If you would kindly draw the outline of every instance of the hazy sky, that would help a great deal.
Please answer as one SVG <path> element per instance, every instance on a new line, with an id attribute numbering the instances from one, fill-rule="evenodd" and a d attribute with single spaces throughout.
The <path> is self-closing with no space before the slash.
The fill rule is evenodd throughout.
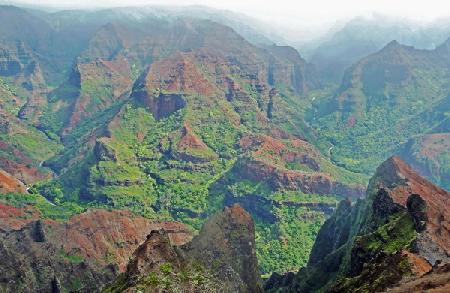
<path id="1" fill-rule="evenodd" d="M 450 16 L 450 0 L 188 0 L 130 0 L 126 1 L 114 0 L 16 0 L 22 2 L 36 4 L 54 5 L 68 7 L 91 7 L 152 5 L 156 4 L 161 5 L 193 5 L 197 4 L 236 11 L 268 21 L 272 21 L 289 25 L 315 25 L 333 22 L 339 19 L 366 14 L 373 12 L 394 16 L 400 16 L 404 18 L 409 18 L 421 21 L 428 21 L 439 17 Z"/>

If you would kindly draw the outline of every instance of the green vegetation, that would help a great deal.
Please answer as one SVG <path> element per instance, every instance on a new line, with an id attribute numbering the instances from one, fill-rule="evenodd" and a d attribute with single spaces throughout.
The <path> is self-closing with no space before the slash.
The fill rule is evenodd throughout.
<path id="1" fill-rule="evenodd" d="M 371 251 L 382 251 L 387 254 L 393 254 L 399 252 L 404 249 L 408 249 L 413 240 L 416 238 L 416 234 L 413 221 L 410 215 L 406 212 L 402 212 L 392 216 L 386 224 L 381 226 L 374 232 L 364 236 L 357 238 L 356 242 L 358 246 L 361 246 L 364 250 Z"/>
<path id="2" fill-rule="evenodd" d="M 401 256 L 402 251 L 409 249 L 411 244 L 416 238 L 416 234 L 411 216 L 407 211 L 403 211 L 391 216 L 386 224 L 380 226 L 373 232 L 368 234 L 357 236 L 354 243 L 353 251 L 359 251 L 358 255 L 354 254 L 352 258 L 352 265 L 364 263 L 358 275 L 354 277 L 341 277 L 333 286 L 335 291 L 340 291 L 345 292 L 349 291 L 354 292 L 370 292 L 379 291 L 398 281 L 403 277 L 411 274 L 411 268 L 407 258 Z M 366 259 L 357 259 L 362 256 Z"/>
<path id="3" fill-rule="evenodd" d="M 403 149 L 410 141 L 431 133 L 447 132 L 445 124 L 448 118 L 445 114 L 450 104 L 450 98 L 448 90 L 448 66 L 444 60 L 445 52 L 415 50 L 395 44 L 392 48 L 383 50 L 376 54 L 372 55 L 350 68 L 345 77 L 340 90 L 315 93 L 307 118 L 313 128 L 318 132 L 318 147 L 338 165 L 355 172 L 371 174 L 382 161 L 394 154 L 400 154 L 410 158 L 411 154 L 402 153 Z M 445 171 L 435 175 L 430 178 L 440 185 L 449 172 Z M 423 174 L 432 173 L 433 168 L 423 165 Z"/>
<path id="4" fill-rule="evenodd" d="M 326 219 L 326 215 L 316 210 L 303 207 L 295 207 L 283 206 L 279 208 L 272 208 L 279 221 L 275 224 L 268 224 L 262 220 L 257 220 L 256 233 L 257 254 L 262 275 L 263 274 L 269 274 L 273 272 L 297 271 L 300 268 L 306 265 L 312 247 L 316 236 L 321 226 Z"/>
<path id="5" fill-rule="evenodd" d="M 141 277 L 130 284 L 125 278 L 125 273 L 118 277 L 115 282 L 106 288 L 103 292 L 106 293 L 121 292 L 130 287 L 134 288 L 138 292 L 142 290 L 144 292 L 151 290 L 169 292 L 183 292 L 187 291 L 204 292 L 209 292 L 217 287 L 214 277 L 200 265 L 190 263 L 180 268 L 175 269 L 170 263 L 163 263 L 159 265 L 159 269 L 151 272 L 146 276 Z"/>
<path id="6" fill-rule="evenodd" d="M 84 258 L 81 256 L 74 254 L 68 255 L 70 254 L 68 254 L 62 250 L 61 250 L 59 254 L 62 257 L 68 261 L 72 263 L 77 264 L 84 262 Z"/>
<path id="7" fill-rule="evenodd" d="M 48 218 L 56 220 L 68 220 L 72 215 L 80 213 L 86 210 L 79 205 L 73 202 L 63 202 L 57 205 L 50 202 L 44 197 L 39 194 L 24 194 L 8 193 L 4 194 L 0 193 L 0 202 L 2 202 L 15 207 L 24 207 L 27 205 L 31 205 L 35 207 L 40 211 L 43 218 Z"/>

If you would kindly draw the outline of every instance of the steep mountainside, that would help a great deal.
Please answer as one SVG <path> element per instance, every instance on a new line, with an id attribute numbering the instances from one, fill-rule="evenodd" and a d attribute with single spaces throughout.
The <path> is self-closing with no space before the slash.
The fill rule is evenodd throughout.
<path id="1" fill-rule="evenodd" d="M 433 22 L 426 24 L 421 24 L 401 19 L 375 14 L 375 15 L 364 17 L 358 17 L 347 22 L 342 27 L 332 28 L 330 32 L 317 41 L 300 45 L 300 50 L 306 56 L 307 60 L 316 65 L 322 79 L 329 82 L 339 82 L 346 69 L 361 59 L 380 50 L 392 40 L 396 40 L 401 43 L 423 49 L 433 49 L 447 39 L 450 34 L 450 24 L 448 19 Z"/>
<path id="2" fill-rule="evenodd" d="M 450 60 L 450 39 L 433 50 L 419 50 L 412 47 L 405 46 L 393 41 L 380 51 L 361 60 L 347 71 L 340 88 L 335 95 L 321 99 L 316 99 L 314 108 L 311 114 L 311 122 L 317 130 L 319 137 L 323 138 L 331 150 L 322 150 L 330 153 L 333 161 L 349 169 L 369 173 L 382 161 L 394 153 L 400 154 L 404 159 L 418 167 L 419 171 L 444 187 L 448 188 L 449 165 L 445 156 L 450 151 L 444 137 L 449 132 L 448 113 L 450 106 L 449 70 Z"/>
<path id="3" fill-rule="evenodd" d="M 1 200 L 17 207 L 34 203 L 46 218 L 66 219 L 88 207 L 126 208 L 148 218 L 163 220 L 176 219 L 198 230 L 207 216 L 227 205 L 238 203 L 247 208 L 255 217 L 257 225 L 258 252 L 263 273 L 298 268 L 305 263 L 315 235 L 320 225 L 335 207 L 338 197 L 349 195 L 356 198 L 364 194 L 367 177 L 344 170 L 323 157 L 315 148 L 316 137 L 303 119 L 304 97 L 317 84 L 313 70 L 292 47 L 271 45 L 256 46 L 227 26 L 199 17 L 185 17 L 176 13 L 166 17 L 146 11 L 139 12 L 135 10 L 69 11 L 47 14 L 27 11 L 8 6 L 0 8 L 11 17 L 23 17 L 24 29 L 11 24 L 9 33 L 0 38 L 5 45 L 1 76 L 5 93 L 0 100 L 8 115 L 0 165 L 5 172 L 26 184 L 29 194 L 0 194 Z M 289 254 L 290 248 L 294 248 L 296 258 Z M 40 29 L 40 34 L 32 34 L 33 29 Z"/>
<path id="4" fill-rule="evenodd" d="M 416 173 L 398 157 L 392 157 L 380 165 L 370 182 L 366 199 L 359 201 L 352 207 L 348 201 L 341 202 L 335 214 L 322 226 L 312 250 L 308 265 L 295 276 L 286 276 L 274 275 L 265 286 L 269 291 L 294 292 L 380 292 L 402 280 L 400 288 L 414 287 L 419 288 L 421 280 L 428 279 L 428 288 L 441 288 L 445 284 L 446 268 L 438 266 L 449 262 L 449 244 L 450 194 L 427 181 Z"/>
<path id="5" fill-rule="evenodd" d="M 146 241 L 138 247 L 128 265 L 125 273 L 118 277 L 114 283 L 103 292 L 153 292 L 157 291 L 172 292 L 262 292 L 262 286 L 259 274 L 255 250 L 255 233 L 253 220 L 240 206 L 234 205 L 218 213 L 205 222 L 198 236 L 194 237 L 192 241 L 183 246 L 174 247 L 169 239 L 165 230 L 153 231 L 149 234 Z"/>
<path id="6" fill-rule="evenodd" d="M 72 217 L 69 221 L 62 223 L 41 220 L 38 211 L 31 207 L 17 208 L 0 205 L 0 248 L 2 259 L 0 266 L 0 290 L 7 292 L 63 292 L 67 291 L 88 292 L 98 292 L 105 285 L 113 280 L 119 273 L 123 272 L 130 256 L 150 231 L 164 229 L 173 245 L 180 245 L 187 242 L 192 238 L 190 230 L 181 223 L 173 222 L 152 222 L 147 219 L 122 211 L 91 210 Z"/>

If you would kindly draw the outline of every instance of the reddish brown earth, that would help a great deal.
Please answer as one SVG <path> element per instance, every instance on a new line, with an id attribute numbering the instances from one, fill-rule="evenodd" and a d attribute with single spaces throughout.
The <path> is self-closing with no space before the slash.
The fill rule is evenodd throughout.
<path id="1" fill-rule="evenodd" d="M 195 57 L 188 53 L 177 53 L 171 57 L 155 63 L 151 65 L 150 70 L 146 77 L 146 88 L 148 92 L 152 92 L 156 90 L 169 93 L 176 93 L 197 94 L 205 96 L 208 96 L 214 93 L 215 89 L 215 85 L 211 83 L 201 71 L 196 62 Z"/>
<path id="2" fill-rule="evenodd" d="M 91 116 L 97 110 L 105 109 L 115 102 L 123 95 L 131 89 L 132 83 L 130 65 L 126 59 L 127 58 L 120 57 L 119 58 L 112 60 L 97 59 L 88 63 L 79 63 L 76 68 L 77 73 L 80 77 L 80 83 L 81 87 L 93 87 L 89 84 L 94 84 L 96 87 L 109 88 L 111 92 L 111 96 L 103 97 L 93 97 L 87 94 L 81 93 L 74 103 L 69 123 L 62 133 L 67 133 L 72 129 L 83 119 Z M 101 80 L 101 84 L 96 83 Z"/>
<path id="3" fill-rule="evenodd" d="M 251 161 L 247 160 L 242 162 L 241 168 L 239 172 L 242 177 L 255 181 L 259 181 L 264 180 L 275 188 L 283 188 L 291 190 L 300 190 L 305 193 L 326 194 L 336 194 L 356 198 L 363 197 L 365 189 L 363 186 L 347 186 L 341 183 L 334 181 L 328 174 L 320 173 L 305 173 L 300 171 L 286 170 L 282 170 L 261 161 Z"/>
<path id="4" fill-rule="evenodd" d="M 417 276 L 421 276 L 430 271 L 432 268 L 431 264 L 425 259 L 421 256 L 410 252 L 406 250 L 402 252 L 404 257 L 408 258 L 408 263 L 410 264 L 412 273 Z"/>
<path id="5" fill-rule="evenodd" d="M 146 238 L 147 234 L 151 231 L 164 229 L 169 243 L 175 247 L 184 244 L 192 239 L 192 233 L 185 225 L 175 222 L 156 222 L 135 215 L 127 211 L 88 210 L 87 212 L 74 216 L 66 222 L 39 219 L 39 214 L 33 207 L 16 208 L 5 205 L 0 205 L 0 252 L 2 259 L 0 266 L 0 291 L 11 292 L 60 292 L 53 288 L 58 287 L 67 289 L 82 286 L 81 292 L 98 292 L 124 270 L 133 252 Z"/>
<path id="6" fill-rule="evenodd" d="M 191 149 L 204 150 L 209 149 L 207 145 L 199 138 L 195 135 L 188 123 L 185 122 L 183 127 L 181 131 L 182 136 L 177 145 L 178 148 L 183 149 Z"/>
<path id="7" fill-rule="evenodd" d="M 26 188 L 24 184 L 20 181 L 8 173 L 2 170 L 0 170 L 0 193 L 6 193 L 10 192 L 15 193 L 27 193 Z"/>
<path id="8" fill-rule="evenodd" d="M 435 267 L 428 273 L 418 277 L 409 278 L 402 281 L 396 286 L 392 288 L 390 288 L 385 292 L 394 293 L 417 293 L 421 292 L 432 293 L 446 293 L 450 292 L 450 264 L 446 264 L 444 265 Z"/>
<path id="9" fill-rule="evenodd" d="M 426 231 L 428 236 L 436 243 L 445 250 L 445 252 L 450 256 L 450 193 L 436 186 L 419 175 L 408 165 L 398 157 L 393 157 L 381 164 L 377 171 L 377 175 L 369 185 L 369 190 L 376 188 L 383 188 L 388 191 L 393 201 L 401 206 L 406 207 L 408 197 L 412 194 L 418 194 L 426 203 Z"/>
<path id="10" fill-rule="evenodd" d="M 44 173 L 40 171 L 35 167 L 31 167 L 31 163 L 19 163 L 15 162 L 1 156 L 0 161 L 0 168 L 2 169 L 21 181 L 27 184 L 31 184 L 37 181 L 48 179 L 50 179 L 52 175 L 49 173 Z M 25 162 L 32 162 L 28 159 L 25 159 Z"/>
<path id="11" fill-rule="evenodd" d="M 305 193 L 328 194 L 337 194 L 356 198 L 364 196 L 365 188 L 362 186 L 348 186 L 341 183 L 337 182 L 328 174 L 320 172 L 320 164 L 319 166 L 320 155 L 316 149 L 306 141 L 294 138 L 287 140 L 280 140 L 264 135 L 257 136 L 244 136 L 239 142 L 242 149 L 251 152 L 251 158 L 242 160 L 238 169 L 240 176 L 255 181 L 259 181 L 264 180 L 276 189 L 279 188 L 284 188 L 292 190 L 300 190 Z M 311 172 L 296 170 L 290 170 L 286 168 L 286 163 L 295 163 L 303 165 L 312 170 Z"/>
<path id="12" fill-rule="evenodd" d="M 180 131 L 181 137 L 176 144 L 172 151 L 173 156 L 184 161 L 197 162 L 204 162 L 216 159 L 217 157 L 215 153 L 194 133 L 189 124 L 185 122 L 183 127 Z"/>
<path id="13" fill-rule="evenodd" d="M 254 223 L 250 215 L 238 205 L 224 208 L 224 209 L 207 220 L 198 235 L 185 245 L 177 248 L 170 243 L 166 230 L 152 231 L 147 237 L 146 241 L 136 249 L 125 273 L 118 277 L 110 287 L 111 292 L 135 292 L 140 289 L 146 292 L 159 292 L 158 282 L 149 282 L 147 278 L 151 275 L 164 278 L 161 274 L 162 266 L 170 264 L 171 271 L 164 273 L 176 281 L 181 279 L 169 275 L 188 271 L 191 276 L 200 266 L 202 273 L 202 282 L 184 278 L 179 281 L 167 285 L 166 289 L 160 292 L 253 292 L 257 293 L 262 292 L 261 283 L 256 256 L 255 233 Z"/>
<path id="14" fill-rule="evenodd" d="M 31 206 L 27 206 L 23 208 L 18 208 L 3 204 L 0 203 L 0 230 L 18 230 L 27 224 L 31 222 L 35 221 L 40 218 L 40 213 L 36 209 Z"/>
<path id="15" fill-rule="evenodd" d="M 45 222 L 46 237 L 48 241 L 64 250 L 69 255 L 78 255 L 96 262 L 103 266 L 113 263 L 118 265 L 120 271 L 123 271 L 133 251 L 143 242 L 150 231 L 163 229 L 167 232 L 172 245 L 183 245 L 192 239 L 192 232 L 184 224 L 177 222 L 157 222 L 135 215 L 128 211 L 120 210 L 109 211 L 99 209 L 91 210 L 73 217 L 65 223 L 60 223 L 50 220 Z M 30 206 L 22 208 L 17 208 L 6 205 L 0 203 L 0 229 L 5 231 L 22 229 L 25 225 L 40 219 L 40 213 L 34 208 Z"/>
<path id="16" fill-rule="evenodd" d="M 86 212 L 72 217 L 67 223 L 54 225 L 48 235 L 54 236 L 54 241 L 63 248 L 66 252 L 79 254 L 87 258 L 96 260 L 101 264 L 105 265 L 112 261 L 118 264 L 120 271 L 124 269 L 133 251 L 143 242 L 150 231 L 163 229 L 167 231 L 170 240 L 173 245 L 180 245 L 189 241 L 192 237 L 192 232 L 183 224 L 176 222 L 154 222 L 126 211 L 116 210 L 112 211 L 100 210 L 90 210 Z"/>
<path id="17" fill-rule="evenodd" d="M 320 171 L 319 161 L 321 156 L 317 150 L 312 145 L 305 141 L 295 138 L 291 138 L 288 140 L 281 140 L 265 135 L 258 135 L 254 136 L 245 136 L 239 141 L 240 147 L 244 150 L 252 150 L 252 154 L 253 156 L 266 162 L 270 162 L 283 167 L 286 162 L 291 163 L 299 163 L 307 166 L 314 171 Z"/>

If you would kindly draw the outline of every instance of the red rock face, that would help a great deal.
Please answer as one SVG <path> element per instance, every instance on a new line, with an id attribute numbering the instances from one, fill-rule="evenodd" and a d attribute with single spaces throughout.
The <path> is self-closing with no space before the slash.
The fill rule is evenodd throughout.
<path id="1" fill-rule="evenodd" d="M 90 210 L 84 213 L 74 216 L 64 224 L 53 221 L 45 221 L 46 240 L 61 248 L 69 255 L 78 255 L 104 266 L 112 263 L 118 265 L 120 271 L 124 270 L 129 259 L 134 250 L 143 242 L 150 231 L 163 229 L 167 232 L 171 245 L 182 245 L 192 240 L 192 233 L 184 224 L 176 222 L 155 222 L 122 210 L 109 211 L 105 210 Z M 0 230 L 19 230 L 27 224 L 35 221 L 40 218 L 39 212 L 31 206 L 17 208 L 0 204 Z"/>
<path id="2" fill-rule="evenodd" d="M 146 78 L 146 88 L 148 92 L 152 92 L 154 90 L 160 90 L 164 92 L 175 93 L 197 94 L 205 96 L 211 95 L 215 90 L 215 86 L 210 82 L 206 78 L 197 65 L 197 62 L 192 54 L 184 53 L 178 53 L 169 58 L 152 64 Z"/>
<path id="3" fill-rule="evenodd" d="M 256 136 L 244 136 L 240 141 L 240 145 L 243 150 L 252 150 L 253 156 L 264 161 L 274 163 L 277 165 L 283 165 L 286 163 L 299 163 L 307 166 L 314 171 L 320 171 L 320 167 L 318 163 L 321 157 L 320 153 L 310 144 L 308 142 L 295 138 L 291 137 L 285 142 L 266 135 L 260 135 Z M 290 146 L 286 145 L 287 142 Z"/>
<path id="4" fill-rule="evenodd" d="M 86 258 L 95 260 L 101 264 L 105 265 L 110 262 L 117 263 L 120 270 L 124 270 L 127 263 L 132 252 L 143 242 L 150 231 L 164 229 L 168 232 L 170 240 L 173 245 L 180 245 L 185 243 L 191 239 L 192 235 L 186 226 L 177 222 L 153 222 L 147 219 L 135 215 L 130 212 L 117 210 L 113 211 L 99 210 L 90 210 L 85 213 L 72 217 L 66 224 L 55 224 L 51 230 L 50 235 L 54 236 L 55 243 L 59 243 L 66 252 L 80 254 Z"/>
<path id="5" fill-rule="evenodd" d="M 0 160 L 0 168 L 2 169 L 19 180 L 27 184 L 30 184 L 40 180 L 51 179 L 51 173 L 44 173 L 40 172 L 37 168 L 33 167 L 26 166 L 31 164 L 29 163 L 19 163 L 11 161 L 6 158 L 2 157 Z"/>
<path id="6" fill-rule="evenodd" d="M 14 177 L 12 176 L 8 173 L 2 170 L 0 170 L 0 192 L 2 193 L 6 193 L 10 192 L 15 193 L 27 193 L 26 188 L 24 184 Z"/>
<path id="7" fill-rule="evenodd" d="M 426 233 L 431 237 L 432 241 L 436 243 L 445 250 L 447 254 L 450 254 L 450 193 L 434 185 L 419 175 L 408 165 L 398 157 L 392 157 L 381 165 L 377 170 L 376 175 L 369 185 L 369 190 L 376 188 L 385 188 L 394 202 L 406 208 L 408 197 L 412 194 L 418 194 L 426 203 Z"/>
<path id="8" fill-rule="evenodd" d="M 278 189 L 300 190 L 305 193 L 328 194 L 337 194 L 356 198 L 364 196 L 365 188 L 362 186 L 349 186 L 336 182 L 330 175 L 320 172 L 320 167 L 319 163 L 321 156 L 315 148 L 307 142 L 299 139 L 293 138 L 282 140 L 263 135 L 257 136 L 244 136 L 239 142 L 242 149 L 251 152 L 251 159 L 241 160 L 238 170 L 241 177 L 256 181 L 264 181 L 270 184 L 273 188 Z M 309 168 L 313 172 L 306 172 L 286 169 L 286 163 L 299 163 Z"/>
<path id="9" fill-rule="evenodd" d="M 450 264 L 447 264 L 433 268 L 433 270 L 426 274 L 418 277 L 409 278 L 400 282 L 400 283 L 392 288 L 388 288 L 386 292 L 393 293 L 402 293 L 406 292 L 413 293 L 425 292 L 432 293 L 446 293 L 450 292 Z"/>
<path id="10" fill-rule="evenodd" d="M 40 213 L 36 209 L 31 206 L 28 206 L 23 208 L 19 208 L 13 207 L 8 205 L 0 204 L 0 230 L 7 230 L 5 231 L 14 230 L 20 230 L 23 226 L 40 218 Z"/>
<path id="11" fill-rule="evenodd" d="M 72 113 L 68 124 L 62 133 L 67 133 L 72 129 L 83 119 L 91 116 L 97 110 L 101 110 L 109 107 L 128 91 L 131 89 L 132 83 L 130 65 L 126 58 L 120 57 L 113 60 L 106 60 L 100 59 L 87 63 L 78 63 L 76 69 L 80 77 L 80 94 L 73 105 Z M 100 95 L 102 90 L 107 90 L 107 95 Z M 95 92 L 100 92 L 95 94 Z"/>
<path id="12" fill-rule="evenodd" d="M 146 281 L 149 276 L 165 277 L 173 273 L 178 274 L 182 271 L 193 274 L 200 269 L 202 278 L 201 282 L 191 280 L 189 276 L 182 279 L 178 278 L 176 284 L 170 284 L 165 289 L 169 292 L 252 292 L 256 293 L 263 292 L 257 262 L 255 240 L 255 230 L 254 223 L 250 215 L 238 205 L 224 208 L 206 221 L 198 235 L 193 238 L 191 242 L 179 247 L 174 247 L 169 239 L 167 230 L 151 231 L 144 242 L 135 251 L 125 273 L 118 278 L 110 287 L 113 292 L 135 292 L 138 288 L 148 292 L 159 292 L 160 285 Z M 161 276 L 164 264 L 166 272 Z M 177 288 L 175 291 L 170 288 Z"/>
<path id="13" fill-rule="evenodd" d="M 191 148 L 201 150 L 207 149 L 208 147 L 203 141 L 194 134 L 191 128 L 188 123 L 185 123 L 182 130 L 181 129 L 182 137 L 178 143 L 178 147 L 182 149 L 189 148 Z"/>

